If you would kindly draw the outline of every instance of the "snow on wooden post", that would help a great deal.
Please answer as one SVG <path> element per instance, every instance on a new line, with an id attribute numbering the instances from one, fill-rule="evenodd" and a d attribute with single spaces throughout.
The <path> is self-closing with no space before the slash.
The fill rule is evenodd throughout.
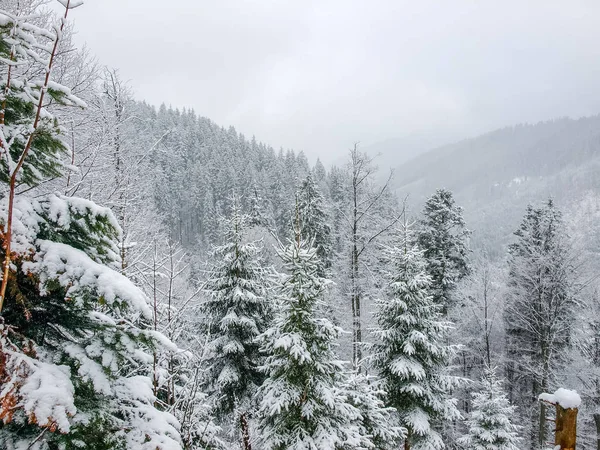
<path id="1" fill-rule="evenodd" d="M 555 432 L 555 450 L 575 450 L 576 442 L 576 427 L 578 408 L 581 403 L 581 399 L 577 392 L 561 388 L 553 394 L 542 393 L 539 397 L 540 401 L 554 405 L 556 408 L 556 417 L 555 421 L 556 425 Z"/>

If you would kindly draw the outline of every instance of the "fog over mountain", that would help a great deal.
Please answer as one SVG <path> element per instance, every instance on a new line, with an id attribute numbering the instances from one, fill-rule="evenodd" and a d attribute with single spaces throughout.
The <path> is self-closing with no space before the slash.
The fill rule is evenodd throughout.
<path id="1" fill-rule="evenodd" d="M 427 133 L 416 133 L 401 137 L 388 139 L 369 144 L 364 144 L 359 142 L 361 149 L 366 153 L 376 158 L 376 163 L 382 172 L 383 177 L 389 169 L 394 170 L 399 166 L 421 154 L 460 139 L 462 136 L 454 134 L 441 132 L 437 130 L 433 130 Z M 335 162 L 341 165 L 346 157 L 341 157 Z"/>
<path id="2" fill-rule="evenodd" d="M 304 151 L 313 163 L 319 157 L 328 164 L 344 156 L 355 140 L 367 144 L 414 135 L 445 133 L 461 139 L 511 124 L 596 114 L 600 109 L 600 55 L 596 42 L 600 41 L 600 3 L 595 0 L 550 1 L 544 0 L 509 0 L 499 1 L 377 0 L 371 3 L 351 0 L 263 1 L 252 2 L 179 0 L 168 5 L 162 0 L 92 0 L 72 16 L 77 28 L 76 43 L 88 45 L 103 64 L 119 69 L 122 78 L 129 81 L 137 97 L 157 106 L 163 102 L 176 108 L 190 108 L 224 126 L 231 126 L 248 136 L 255 135 L 274 147 Z"/>
<path id="3" fill-rule="evenodd" d="M 471 227 L 479 232 L 475 234 L 475 242 L 486 241 L 496 245 L 507 242 L 527 204 L 539 202 L 551 197 L 566 209 L 570 209 L 587 195 L 600 192 L 600 115 L 577 119 L 563 118 L 540 123 L 510 126 L 476 137 L 449 144 L 421 152 L 412 147 L 418 155 L 407 161 L 401 155 L 395 169 L 394 186 L 401 197 L 408 195 L 411 201 L 420 206 L 436 188 L 444 187 L 453 191 L 459 203 L 464 206 L 466 218 Z"/>

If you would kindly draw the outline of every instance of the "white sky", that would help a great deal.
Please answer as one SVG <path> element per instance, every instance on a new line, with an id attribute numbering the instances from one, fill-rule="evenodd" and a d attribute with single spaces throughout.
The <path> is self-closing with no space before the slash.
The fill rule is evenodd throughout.
<path id="1" fill-rule="evenodd" d="M 197 113 L 272 145 L 304 151 L 329 163 L 347 151 L 354 141 L 370 143 L 417 133 L 469 136 L 519 122 L 533 122 L 564 116 L 600 114 L 600 0 L 362 0 L 323 0 L 317 1 L 251 0 L 87 0 L 85 5 L 70 13 L 76 24 L 79 42 L 85 42 L 102 63 L 120 70 L 121 76 L 129 81 L 137 97 L 151 103 L 194 108 Z"/>

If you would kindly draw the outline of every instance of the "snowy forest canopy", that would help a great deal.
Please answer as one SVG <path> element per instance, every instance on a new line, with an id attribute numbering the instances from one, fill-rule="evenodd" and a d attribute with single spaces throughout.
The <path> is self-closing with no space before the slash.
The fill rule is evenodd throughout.
<path id="1" fill-rule="evenodd" d="M 135 99 L 117 71 L 101 67 L 88 51 L 75 49 L 68 20 L 79 1 L 60 0 L 63 10 L 55 14 L 35 0 L 4 0 L 0 5 L 0 126 L 2 281 L 0 293 L 0 446 L 9 450 L 102 449 L 399 449 L 545 449 L 553 435 L 539 396 L 565 386 L 581 394 L 577 448 L 598 448 L 597 431 L 600 427 L 600 300 L 597 275 L 598 229 L 589 213 L 599 210 L 599 198 L 589 194 L 579 204 L 579 213 L 566 215 L 553 199 L 543 199 L 525 209 L 507 246 L 489 245 L 471 229 L 452 192 L 440 185 L 421 206 L 397 195 L 393 178 L 355 144 L 344 164 L 327 168 L 318 161 L 312 166 L 304 154 L 274 149 L 186 110 L 157 109 Z"/>

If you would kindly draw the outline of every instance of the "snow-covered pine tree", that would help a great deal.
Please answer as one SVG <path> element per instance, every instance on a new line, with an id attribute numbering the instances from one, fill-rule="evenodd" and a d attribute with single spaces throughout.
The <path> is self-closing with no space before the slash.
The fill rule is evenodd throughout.
<path id="1" fill-rule="evenodd" d="M 325 276 L 325 271 L 331 267 L 333 254 L 332 253 L 332 246 L 331 228 L 329 222 L 329 218 L 325 210 L 325 200 L 318 186 L 315 182 L 312 174 L 309 173 L 302 183 L 297 193 L 298 211 L 299 219 L 301 223 L 302 238 L 308 241 L 312 240 L 321 261 L 319 268 L 319 276 Z"/>
<path id="2" fill-rule="evenodd" d="M 264 209 L 264 205 L 265 201 L 259 192 L 259 188 L 255 182 L 252 188 L 252 193 L 249 200 L 249 206 L 250 226 L 261 226 L 269 229 L 273 227 L 265 213 Z"/>
<path id="3" fill-rule="evenodd" d="M 244 442 L 249 437 L 248 414 L 251 408 L 250 401 L 256 390 L 262 383 L 264 376 L 259 369 L 262 360 L 259 351 L 259 344 L 255 338 L 269 326 L 272 314 L 272 308 L 268 299 L 268 273 L 261 263 L 259 242 L 244 243 L 244 234 L 249 218 L 241 212 L 235 199 L 231 217 L 222 219 L 223 244 L 214 248 L 212 253 L 213 265 L 208 272 L 208 277 L 204 284 L 204 290 L 208 297 L 200 304 L 200 311 L 204 332 L 209 338 L 205 361 L 207 365 L 205 376 L 207 393 L 213 398 L 217 415 L 229 416 L 236 411 L 240 412 L 240 416 L 234 419 L 240 423 Z"/>
<path id="4" fill-rule="evenodd" d="M 332 235 L 333 237 L 333 251 L 337 254 L 342 253 L 344 248 L 345 228 L 345 214 L 347 207 L 349 193 L 346 187 L 348 183 L 347 179 L 349 175 L 342 169 L 333 165 L 327 177 L 328 189 L 328 197 L 331 202 Z"/>
<path id="5" fill-rule="evenodd" d="M 445 316 L 452 305 L 451 294 L 457 283 L 470 272 L 468 239 L 471 232 L 466 228 L 461 207 L 456 205 L 452 192 L 445 189 L 438 189 L 426 202 L 423 212 L 423 218 L 419 221 L 418 242 L 420 247 L 423 251 L 427 262 L 427 271 L 432 281 L 431 287 L 434 301 L 441 306 L 441 311 Z"/>
<path id="6" fill-rule="evenodd" d="M 582 325 L 577 327 L 574 340 L 579 352 L 573 354 L 573 362 L 570 366 L 572 372 L 577 374 L 580 385 L 575 385 L 582 398 L 582 404 L 579 410 L 579 418 L 577 428 L 578 446 L 594 448 L 600 450 L 600 293 L 595 286 L 590 286 L 591 292 L 585 292 L 588 299 L 584 307 L 576 319 Z"/>
<path id="7" fill-rule="evenodd" d="M 506 335 L 506 364 L 509 399 L 518 407 L 523 419 L 529 422 L 526 432 L 531 448 L 542 447 L 547 440 L 548 431 L 546 422 L 540 419 L 545 415 L 545 404 L 537 408 L 537 397 L 551 388 L 563 364 L 570 360 L 571 356 L 574 316 L 578 303 L 575 296 L 577 271 L 576 260 L 568 245 L 568 238 L 561 213 L 552 200 L 548 200 L 542 207 L 529 206 L 518 230 L 514 233 L 517 239 L 509 248 L 509 269 L 506 306 L 504 316 Z"/>
<path id="8" fill-rule="evenodd" d="M 268 266 L 274 266 L 278 258 L 276 254 L 277 238 L 275 234 L 276 232 L 274 221 L 272 217 L 272 210 L 269 200 L 264 197 L 264 192 L 255 181 L 249 200 L 247 199 L 249 214 L 249 225 L 247 233 L 247 239 L 251 241 L 262 241 L 262 256 L 264 264 Z"/>
<path id="9" fill-rule="evenodd" d="M 376 450 L 395 450 L 399 448 L 399 444 L 406 435 L 407 430 L 399 425 L 399 417 L 395 408 L 385 406 L 385 392 L 381 388 L 381 383 L 376 378 L 361 374 L 352 373 L 348 377 L 344 387 L 349 402 L 360 411 L 361 419 L 362 433 L 369 436 Z"/>
<path id="10" fill-rule="evenodd" d="M 341 330 L 326 319 L 317 318 L 320 303 L 329 281 L 318 276 L 319 260 L 316 249 L 301 237 L 301 231 L 296 224 L 295 239 L 286 246 L 280 248 L 280 256 L 287 271 L 277 289 L 279 305 L 273 325 L 261 336 L 262 348 L 268 355 L 264 368 L 267 378 L 259 391 L 260 400 L 259 421 L 261 450 L 324 450 L 372 448 L 371 442 L 362 432 L 360 411 L 348 402 L 343 392 L 343 377 L 344 365 L 336 359 L 333 348 Z"/>
<path id="11" fill-rule="evenodd" d="M 146 296 L 117 271 L 120 266 L 118 243 L 120 232 L 116 219 L 109 210 L 86 200 L 45 193 L 36 186 L 44 180 L 61 174 L 61 157 L 66 148 L 58 121 L 46 107 L 50 99 L 69 105 L 84 106 L 66 88 L 52 81 L 52 63 L 69 9 L 81 2 L 63 1 L 65 14 L 50 30 L 39 25 L 53 20 L 33 7 L 41 2 L 9 2 L 14 8 L 0 11 L 0 154 L 2 166 L 0 212 L 0 243 L 4 247 L 0 338 L 0 446 L 6 449 L 155 449 L 168 450 L 181 448 L 177 422 L 174 417 L 155 408 L 149 373 L 153 350 L 175 348 L 166 338 L 148 327 L 152 316 Z"/>
<path id="12" fill-rule="evenodd" d="M 71 448 L 84 442 L 93 443 L 93 449 L 148 448 L 179 448 L 178 426 L 174 418 L 155 409 L 149 373 L 153 350 L 162 351 L 175 349 L 162 335 L 148 328 L 152 316 L 146 296 L 118 272 L 118 228 L 111 212 L 81 199 L 51 196 L 36 200 L 20 195 L 15 205 L 13 258 L 3 314 L 4 322 L 2 329 L 1 414 L 5 424 L 0 433 L 0 441 L 8 449 L 39 437 L 40 450 L 61 443 Z M 2 201 L 2 225 L 5 226 L 6 204 Z"/>
<path id="13" fill-rule="evenodd" d="M 6 293 L 11 257 L 13 211 L 17 186 L 22 183 L 32 186 L 46 178 L 57 177 L 61 172 L 61 156 L 66 152 L 66 146 L 58 136 L 61 130 L 51 114 L 46 114 L 44 99 L 66 104 L 83 106 L 82 102 L 66 88 L 53 82 L 50 77 L 52 68 L 69 9 L 65 6 L 65 16 L 54 33 L 35 24 L 49 19 L 43 16 L 35 17 L 36 7 L 32 2 L 26 2 L 22 5 L 15 1 L 5 4 L 12 10 L 0 10 L 0 157 L 0 181 L 6 182 L 5 196 L 8 200 L 6 227 L 6 240 L 4 248 L 3 280 L 0 289 L 0 311 Z"/>
<path id="14" fill-rule="evenodd" d="M 426 271 L 426 262 L 422 252 L 416 245 L 409 225 L 405 223 L 396 246 L 386 248 L 388 287 L 389 295 L 377 301 L 376 317 L 378 325 L 373 332 L 377 340 L 372 346 L 372 361 L 382 380 L 382 388 L 386 393 L 386 404 L 397 409 L 400 415 L 400 424 L 408 429 L 404 447 L 424 450 L 441 449 L 445 447 L 438 430 L 443 421 L 450 421 L 460 417 L 455 400 L 450 398 L 449 392 L 458 385 L 458 380 L 446 372 L 455 350 L 446 343 L 446 333 L 450 324 L 443 322 L 438 306 L 430 295 L 431 279 Z"/>
<path id="15" fill-rule="evenodd" d="M 481 389 L 472 394 L 472 410 L 466 422 L 468 431 L 466 435 L 458 439 L 458 444 L 466 450 L 521 450 L 521 439 L 518 432 L 521 427 L 514 424 L 516 407 L 511 405 L 493 368 L 487 368 L 481 381 Z"/>

